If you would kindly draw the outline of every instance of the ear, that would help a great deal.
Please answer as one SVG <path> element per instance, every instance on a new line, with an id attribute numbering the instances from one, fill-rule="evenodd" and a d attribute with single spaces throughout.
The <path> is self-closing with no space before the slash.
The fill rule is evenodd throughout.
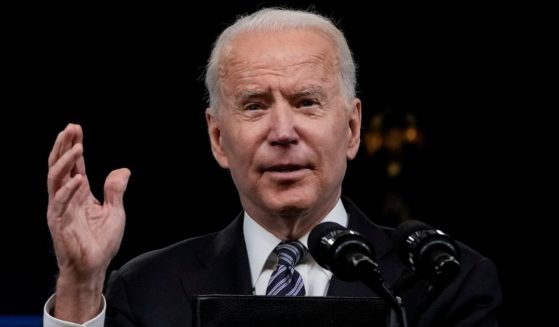
<path id="1" fill-rule="evenodd" d="M 356 97 L 352 102 L 352 108 L 350 113 L 348 122 L 349 126 L 348 133 L 348 138 L 347 159 L 352 160 L 356 155 L 358 151 L 360 143 L 361 119 L 361 101 Z"/>
<path id="2" fill-rule="evenodd" d="M 209 107 L 206 111 L 206 119 L 208 127 L 208 132 L 210 140 L 212 152 L 214 157 L 220 166 L 225 169 L 229 168 L 228 160 L 221 141 L 221 134 L 220 123 L 219 118 L 212 114 Z"/>

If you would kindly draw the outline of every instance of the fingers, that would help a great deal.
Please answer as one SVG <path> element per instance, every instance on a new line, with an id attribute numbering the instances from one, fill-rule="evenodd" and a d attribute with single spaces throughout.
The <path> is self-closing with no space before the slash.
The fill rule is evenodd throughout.
<path id="1" fill-rule="evenodd" d="M 61 139 L 64 135 L 63 131 L 58 134 L 52 149 L 49 155 L 48 161 L 48 165 L 49 167 L 53 166 L 56 162 L 58 158 L 61 145 L 62 142 Z"/>
<path id="2" fill-rule="evenodd" d="M 76 161 L 75 165 L 72 170 L 72 174 L 80 174 L 85 175 L 86 173 L 84 157 L 82 156 L 80 156 Z"/>
<path id="3" fill-rule="evenodd" d="M 61 157 L 69 150 L 73 147 L 73 145 L 78 143 L 83 144 L 83 132 L 81 126 L 76 124 L 68 124 L 64 130 L 58 134 L 50 154 L 48 161 L 49 167 L 53 166 L 56 162 Z"/>
<path id="4" fill-rule="evenodd" d="M 123 206 L 123 196 L 126 189 L 131 172 L 126 168 L 122 168 L 111 172 L 106 179 L 104 187 L 104 198 L 106 203 L 112 206 Z"/>
<path id="5" fill-rule="evenodd" d="M 49 197 L 53 197 L 60 187 L 70 179 L 70 173 L 73 168 L 78 160 L 83 160 L 82 153 L 83 155 L 83 148 L 81 143 L 76 143 L 70 150 L 65 152 L 61 157 L 57 159 L 55 164 L 49 168 L 47 182 Z"/>
<path id="6" fill-rule="evenodd" d="M 70 124 L 72 127 L 75 134 L 74 135 L 73 144 L 77 144 L 78 143 L 83 145 L 83 131 L 80 125 Z M 86 172 L 85 167 L 85 162 L 83 156 L 81 156 L 77 161 L 72 172 L 75 174 L 81 174 L 85 176 Z"/>
<path id="7" fill-rule="evenodd" d="M 85 165 L 83 157 L 81 153 L 83 153 L 83 132 L 80 125 L 69 123 L 63 131 L 58 134 L 48 159 L 49 171 L 48 183 L 49 195 L 52 197 L 57 190 L 73 176 L 77 174 L 81 174 L 85 176 Z M 67 154 L 72 151 L 76 151 L 78 143 L 81 148 L 80 155 L 76 157 L 77 154 L 73 152 L 69 155 Z M 66 161 L 71 158 L 71 162 Z M 69 163 L 72 166 L 68 167 Z"/>
<path id="8" fill-rule="evenodd" d="M 53 198 L 52 205 L 51 217 L 58 217 L 62 216 L 67 209 L 69 204 L 74 197 L 81 184 L 83 183 L 84 179 L 82 175 L 75 175 L 57 191 Z"/>

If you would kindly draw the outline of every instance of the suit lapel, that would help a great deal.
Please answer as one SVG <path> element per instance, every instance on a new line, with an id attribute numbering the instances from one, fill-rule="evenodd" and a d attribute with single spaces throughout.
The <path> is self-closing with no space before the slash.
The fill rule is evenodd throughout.
<path id="1" fill-rule="evenodd" d="M 201 269 L 183 276 L 182 282 L 187 294 L 195 295 L 208 294 L 251 294 L 252 290 L 249 265 L 243 233 L 243 217 L 241 213 L 228 227 L 216 234 L 209 244 L 203 244 L 197 251 L 198 259 L 201 265 Z"/>

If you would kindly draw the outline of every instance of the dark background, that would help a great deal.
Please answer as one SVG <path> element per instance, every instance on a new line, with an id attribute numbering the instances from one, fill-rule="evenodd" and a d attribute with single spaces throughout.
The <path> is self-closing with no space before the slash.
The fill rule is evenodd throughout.
<path id="1" fill-rule="evenodd" d="M 223 28 L 234 21 L 236 16 L 270 4 L 309 9 L 310 1 L 249 1 L 239 4 L 204 3 L 196 6 L 141 5 L 113 7 L 20 7 L 6 10 L 3 48 L 4 94 L 1 136 L 3 158 L 2 247 L 5 253 L 1 262 L 0 314 L 41 314 L 42 306 L 53 290 L 56 268 L 45 217 L 47 157 L 57 133 L 69 122 L 80 123 L 84 127 L 86 165 L 94 191 L 101 199 L 103 180 L 110 170 L 124 166 L 131 169 L 132 175 L 126 196 L 127 226 L 121 249 L 112 265 L 114 269 L 138 254 L 192 236 L 217 230 L 227 225 L 240 210 L 235 188 L 228 175 L 213 161 L 205 129 L 205 93 L 202 76 L 212 43 Z M 339 4 L 319 2 L 313 8 L 336 19 L 347 37 L 358 64 L 359 97 L 363 100 L 364 119 L 390 106 L 414 112 L 425 134 L 424 157 L 420 180 L 415 189 L 418 217 L 460 239 L 496 262 L 506 297 L 502 312 L 504 325 L 522 322 L 551 323 L 551 304 L 541 296 L 556 296 L 557 290 L 551 267 L 551 242 L 546 237 L 557 214 L 547 210 L 553 200 L 546 190 L 554 186 L 545 155 L 548 151 L 546 126 L 553 126 L 552 114 L 540 110 L 531 93 L 540 58 L 540 43 L 531 29 L 532 13 L 521 8 L 499 7 L 374 5 L 348 1 Z M 351 163 L 344 189 L 367 214 L 375 211 L 368 199 L 382 184 L 363 171 L 366 162 L 362 155 Z"/>

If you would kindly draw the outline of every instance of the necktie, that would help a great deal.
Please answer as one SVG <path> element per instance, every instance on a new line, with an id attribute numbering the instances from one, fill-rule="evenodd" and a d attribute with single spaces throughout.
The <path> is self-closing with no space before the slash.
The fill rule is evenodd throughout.
<path id="1" fill-rule="evenodd" d="M 293 242 L 282 242 L 274 250 L 278 256 L 278 263 L 270 278 L 266 293 L 267 295 L 290 296 L 305 296 L 305 289 L 302 277 L 294 268 L 297 263 L 307 252 L 306 246 L 294 240 Z"/>

